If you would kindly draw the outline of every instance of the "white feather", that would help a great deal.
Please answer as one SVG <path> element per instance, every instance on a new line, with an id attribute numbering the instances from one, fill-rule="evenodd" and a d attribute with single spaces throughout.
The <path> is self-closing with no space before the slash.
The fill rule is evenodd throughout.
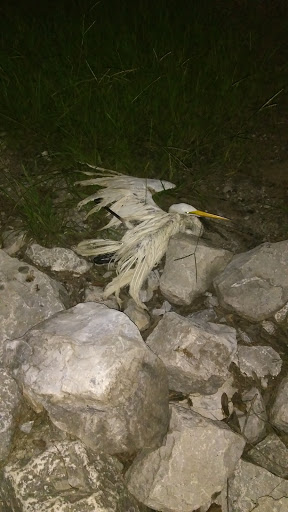
<path id="1" fill-rule="evenodd" d="M 76 184 L 84 186 L 93 185 L 103 187 L 95 193 L 87 197 L 78 204 L 79 209 L 88 203 L 95 200 L 99 200 L 99 203 L 90 210 L 87 216 L 99 211 L 101 208 L 109 206 L 119 217 L 125 221 L 129 221 L 132 228 L 133 222 L 140 222 L 152 217 L 158 212 L 162 212 L 161 208 L 159 208 L 152 198 L 152 194 L 168 189 L 175 188 L 175 185 L 167 181 L 131 177 L 116 172 L 95 167 L 99 172 L 94 174 L 85 172 L 86 175 L 93 175 L 93 178 L 76 182 Z M 103 229 L 122 224 L 120 219 L 112 216 L 111 220 Z"/>

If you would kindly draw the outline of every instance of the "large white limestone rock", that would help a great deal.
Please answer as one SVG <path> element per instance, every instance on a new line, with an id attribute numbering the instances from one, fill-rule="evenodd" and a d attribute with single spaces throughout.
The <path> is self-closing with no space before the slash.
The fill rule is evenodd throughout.
<path id="1" fill-rule="evenodd" d="M 18 452 L 11 462 L 6 465 L 0 484 L 0 494 L 5 506 L 5 512 L 95 512 L 145 512 L 147 509 L 133 498 L 126 489 L 121 473 L 121 466 L 117 460 L 111 456 L 102 453 L 91 455 L 79 441 L 61 441 L 48 446 L 40 453 L 36 453 L 30 457 L 24 456 Z"/>
<path id="2" fill-rule="evenodd" d="M 63 301 L 67 300 L 67 292 L 61 284 L 45 275 L 34 267 L 16 258 L 12 258 L 4 251 L 0 249 L 0 361 L 2 357 L 3 342 L 8 339 L 12 339 L 23 335 L 27 330 L 56 313 L 64 309 Z"/>
<path id="3" fill-rule="evenodd" d="M 202 241 L 198 241 L 193 237 L 184 234 L 180 234 L 171 238 L 166 255 L 166 260 L 164 270 L 160 280 L 160 286 L 161 292 L 166 299 L 173 304 L 184 305 L 189 305 L 197 297 L 202 294 L 210 288 L 216 275 L 223 270 L 232 257 L 232 253 L 226 250 L 210 247 Z"/>
<path id="4" fill-rule="evenodd" d="M 237 350 L 236 331 L 233 327 L 206 322 L 196 323 L 173 312 L 165 314 L 146 341 L 149 347 L 161 358 L 167 369 L 169 380 L 169 388 L 187 394 L 193 393 L 214 394 L 221 387 L 230 375 L 228 369 Z"/>
<path id="5" fill-rule="evenodd" d="M 224 488 L 227 478 L 232 474 L 245 446 L 245 442 L 241 436 L 233 432 L 223 423 L 205 418 L 194 412 L 178 405 L 171 405 L 170 427 L 166 439 L 161 447 L 153 451 L 144 451 L 135 459 L 126 476 L 128 488 L 137 499 L 149 507 L 162 512 L 190 512 L 202 506 L 208 508 L 213 500 L 213 496 Z"/>
<path id="6" fill-rule="evenodd" d="M 261 321 L 271 316 L 281 309 L 287 303 L 288 297 L 288 240 L 275 243 L 265 243 L 247 252 L 234 256 L 231 262 L 226 266 L 225 270 L 214 279 L 214 285 L 221 305 L 237 313 L 241 316 L 251 321 Z"/>
<path id="7" fill-rule="evenodd" d="M 36 410 L 46 409 L 53 423 L 59 428 L 78 437 L 88 446 L 94 449 L 100 449 L 108 453 L 134 452 L 144 447 L 153 447 L 158 446 L 166 432 L 168 423 L 168 387 L 166 370 L 163 364 L 143 341 L 137 328 L 125 314 L 96 303 L 83 303 L 56 315 L 27 333 L 14 348 L 19 355 L 18 366 L 15 375 Z"/>
<path id="8" fill-rule="evenodd" d="M 282 478 L 288 478 L 288 450 L 284 443 L 280 439 L 275 433 L 268 434 L 268 436 L 249 451 L 249 460 L 256 464 L 258 464 L 272 473 Z"/>

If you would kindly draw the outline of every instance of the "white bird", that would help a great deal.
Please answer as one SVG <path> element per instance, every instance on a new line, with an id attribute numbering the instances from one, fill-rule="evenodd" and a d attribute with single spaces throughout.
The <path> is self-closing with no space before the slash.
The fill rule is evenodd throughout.
<path id="1" fill-rule="evenodd" d="M 153 200 L 152 194 L 176 187 L 172 183 L 165 181 L 136 178 L 94 166 L 98 173 L 85 172 L 93 178 L 76 183 L 82 185 L 96 185 L 102 188 L 79 203 L 79 208 L 94 200 L 98 203 L 89 211 L 88 216 L 102 208 L 106 208 L 112 216 L 107 225 L 103 229 L 123 223 L 127 230 L 119 241 L 104 239 L 93 239 L 80 242 L 75 249 L 81 256 L 94 256 L 106 254 L 111 254 L 111 261 L 115 265 L 117 276 L 105 287 L 104 298 L 114 294 L 120 304 L 119 291 L 125 286 L 129 285 L 129 294 L 140 308 L 147 309 L 145 305 L 141 302 L 139 294 L 142 286 L 152 269 L 159 263 L 166 252 L 170 238 L 180 232 L 187 232 L 197 237 L 201 236 L 203 232 L 203 227 L 198 217 L 228 220 L 223 217 L 197 210 L 191 205 L 184 203 L 176 204 L 171 206 L 168 213 L 162 210 Z"/>

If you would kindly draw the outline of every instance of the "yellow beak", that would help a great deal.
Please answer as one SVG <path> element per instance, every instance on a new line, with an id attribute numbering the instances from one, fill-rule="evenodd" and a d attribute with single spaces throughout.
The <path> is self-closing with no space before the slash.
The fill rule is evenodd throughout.
<path id="1" fill-rule="evenodd" d="M 192 214 L 200 217 L 204 217 L 209 218 L 223 220 L 229 220 L 229 219 L 224 217 L 209 213 L 202 211 L 196 210 L 194 211 L 188 212 L 188 214 Z"/>

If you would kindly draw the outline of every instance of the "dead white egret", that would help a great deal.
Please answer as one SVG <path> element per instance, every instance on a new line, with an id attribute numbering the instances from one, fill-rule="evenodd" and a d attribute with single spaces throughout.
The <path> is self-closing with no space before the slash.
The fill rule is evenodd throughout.
<path id="1" fill-rule="evenodd" d="M 85 240 L 78 244 L 76 251 L 83 256 L 95 256 L 109 253 L 116 268 L 116 276 L 107 286 L 104 294 L 105 298 L 114 293 L 120 304 L 119 292 L 123 287 L 129 285 L 129 294 L 140 308 L 147 308 L 140 300 L 139 293 L 142 286 L 153 267 L 158 264 L 166 252 L 170 238 L 180 232 L 187 232 L 197 237 L 202 235 L 203 227 L 198 217 L 204 217 L 227 220 L 223 217 L 197 210 L 193 206 L 183 203 L 172 205 L 168 213 L 162 210 L 153 200 L 152 194 L 176 187 L 172 183 L 165 181 L 131 177 L 116 172 L 96 167 L 97 173 L 84 173 L 94 177 L 77 183 L 81 185 L 96 185 L 102 188 L 79 203 L 79 208 L 92 201 L 97 201 L 96 205 L 89 211 L 88 216 L 104 207 L 113 215 L 105 228 L 124 224 L 127 229 L 121 240 L 97 239 Z"/>

